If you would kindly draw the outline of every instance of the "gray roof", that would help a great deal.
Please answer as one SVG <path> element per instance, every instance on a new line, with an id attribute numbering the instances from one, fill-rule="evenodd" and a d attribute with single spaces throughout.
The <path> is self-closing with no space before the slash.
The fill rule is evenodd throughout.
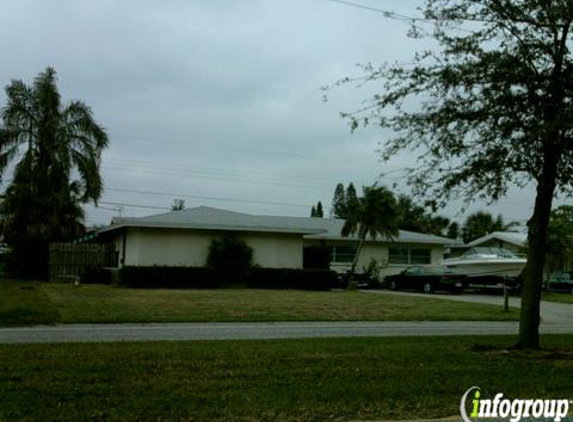
<path id="1" fill-rule="evenodd" d="M 527 234 L 518 232 L 506 232 L 496 231 L 498 232 L 493 232 L 487 235 L 474 240 L 465 245 L 467 247 L 479 246 L 483 243 L 493 239 L 499 240 L 508 243 L 521 247 L 526 245 L 527 241 Z"/>
<path id="2" fill-rule="evenodd" d="M 170 228 L 175 229 L 192 229 L 236 231 L 299 234 L 308 239 L 343 240 L 356 240 L 356 237 L 344 237 L 340 234 L 344 221 L 339 219 L 328 218 L 295 217 L 256 215 L 229 211 L 216 208 L 200 206 L 202 207 L 192 208 L 139 218 L 116 218 L 111 225 L 100 230 L 100 233 L 112 231 L 124 227 Z M 394 240 L 404 243 L 449 244 L 454 240 L 446 238 L 401 230 L 399 236 Z M 377 241 L 385 241 L 382 239 L 377 237 Z"/>

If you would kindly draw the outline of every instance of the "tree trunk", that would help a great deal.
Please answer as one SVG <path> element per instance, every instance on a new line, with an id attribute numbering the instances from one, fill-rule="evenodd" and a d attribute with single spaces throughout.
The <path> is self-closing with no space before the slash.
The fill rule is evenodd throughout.
<path id="1" fill-rule="evenodd" d="M 348 287 L 350 287 L 350 284 L 352 280 L 357 265 L 365 239 L 361 237 L 358 245 L 356 253 L 351 266 L 350 272 L 348 276 Z"/>
<path id="2" fill-rule="evenodd" d="M 524 272 L 524 280 L 522 293 L 518 348 L 529 349 L 538 349 L 540 345 L 539 338 L 540 306 L 543 276 L 546 253 L 546 244 L 547 232 L 556 184 L 555 179 L 559 154 L 553 146 L 546 146 L 544 154 L 544 163 L 542 173 L 538 181 L 537 190 L 533 215 L 528 223 L 528 240 L 527 263 Z"/>

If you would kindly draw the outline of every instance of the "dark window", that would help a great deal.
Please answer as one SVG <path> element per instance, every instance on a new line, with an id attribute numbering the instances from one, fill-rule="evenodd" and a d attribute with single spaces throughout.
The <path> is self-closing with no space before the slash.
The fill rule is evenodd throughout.
<path id="1" fill-rule="evenodd" d="M 394 264 L 408 264 L 409 262 L 409 252 L 408 248 L 390 248 L 389 251 L 389 263 Z"/>
<path id="2" fill-rule="evenodd" d="M 331 256 L 331 262 L 342 263 L 350 263 L 354 260 L 356 253 L 357 248 L 349 246 L 333 246 Z"/>
<path id="3" fill-rule="evenodd" d="M 410 263 L 413 264 L 427 264 L 431 263 L 431 251 L 428 249 L 410 249 Z"/>
<path id="4" fill-rule="evenodd" d="M 427 264 L 431 263 L 431 249 L 416 249 L 404 247 L 405 248 L 389 248 L 389 264 Z"/>

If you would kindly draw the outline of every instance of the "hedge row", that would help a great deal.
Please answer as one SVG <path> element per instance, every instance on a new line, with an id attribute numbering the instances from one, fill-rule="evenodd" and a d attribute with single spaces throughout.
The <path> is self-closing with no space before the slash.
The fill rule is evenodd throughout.
<path id="1" fill-rule="evenodd" d="M 177 267 L 155 266 L 146 267 L 134 266 L 125 266 L 120 271 L 120 285 L 135 288 L 218 288 L 224 286 L 240 285 L 255 288 L 282 289 L 325 290 L 340 287 L 340 283 L 336 273 L 328 270 L 284 269 L 262 268 L 252 268 L 246 276 L 238 277 L 234 274 L 204 267 Z"/>

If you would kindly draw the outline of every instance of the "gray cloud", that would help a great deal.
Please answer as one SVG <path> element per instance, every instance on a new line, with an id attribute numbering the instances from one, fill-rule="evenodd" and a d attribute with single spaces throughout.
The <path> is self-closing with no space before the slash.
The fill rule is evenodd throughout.
<path id="1" fill-rule="evenodd" d="M 406 191 L 399 169 L 413 160 L 407 154 L 389 164 L 380 164 L 375 149 L 388 134 L 371 128 L 351 134 L 345 122 L 338 117 L 341 110 L 353 110 L 376 86 L 360 88 L 345 87 L 334 91 L 328 104 L 321 101 L 320 87 L 347 75 L 357 74 L 356 63 L 408 62 L 413 52 L 424 45 L 406 38 L 407 23 L 385 19 L 383 15 L 322 0 L 244 0 L 146 1 L 136 0 L 85 2 L 74 1 L 4 0 L 0 17 L 0 50 L 5 52 L 0 81 L 5 84 L 15 78 L 29 82 L 48 65 L 57 69 L 64 99 L 81 99 L 91 106 L 97 119 L 109 130 L 112 145 L 105 154 L 102 168 L 107 189 L 100 208 L 87 207 L 89 224 L 106 223 L 115 214 L 112 203 L 136 204 L 168 208 L 175 196 L 184 198 L 189 207 L 202 204 L 249 212 L 306 215 L 317 199 L 329 206 L 336 181 L 353 182 L 358 185 L 373 183 L 382 171 L 395 171 L 381 181 Z M 509 202 L 491 209 L 518 220 L 528 218 L 531 194 L 513 191 Z M 421 1 L 386 0 L 382 6 L 411 16 Z M 124 206 L 124 214 L 145 215 L 155 210 Z M 381 7 L 381 2 L 365 0 L 361 3 Z M 457 204 L 444 212 L 455 217 Z M 133 193 L 125 190 L 148 191 L 154 194 Z"/>

